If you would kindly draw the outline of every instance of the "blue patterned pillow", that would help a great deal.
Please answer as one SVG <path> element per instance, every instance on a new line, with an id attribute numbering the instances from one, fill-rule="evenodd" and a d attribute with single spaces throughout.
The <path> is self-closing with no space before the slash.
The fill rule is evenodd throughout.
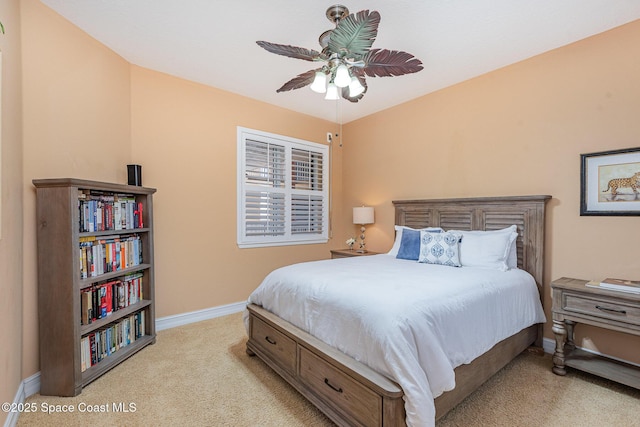
<path id="1" fill-rule="evenodd" d="M 427 231 L 420 231 L 420 251 L 418 261 L 422 263 L 438 264 L 457 267 L 461 267 L 459 252 L 459 245 L 462 238 L 462 233 L 448 231 L 439 233 L 434 233 Z"/>
<path id="2" fill-rule="evenodd" d="M 401 241 L 396 258 L 416 261 L 419 259 L 420 247 L 420 230 L 405 228 L 402 231 Z M 428 231 L 436 233 L 444 231 L 441 228 L 431 227 L 424 231 Z"/>

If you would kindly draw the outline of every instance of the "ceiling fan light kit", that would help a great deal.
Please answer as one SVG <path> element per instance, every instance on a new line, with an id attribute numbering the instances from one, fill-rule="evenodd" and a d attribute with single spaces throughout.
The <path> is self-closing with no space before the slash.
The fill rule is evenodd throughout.
<path id="1" fill-rule="evenodd" d="M 352 102 L 358 102 L 367 91 L 366 77 L 388 77 L 414 73 L 423 69 L 422 62 L 407 52 L 384 49 L 372 49 L 372 45 L 375 40 L 381 15 L 376 11 L 363 10 L 355 14 L 350 14 L 348 9 L 341 5 L 333 5 L 326 10 L 326 17 L 336 25 L 334 29 L 323 32 L 318 38 L 322 51 L 261 41 L 256 42 L 259 46 L 272 53 L 306 61 L 325 63 L 319 68 L 310 70 L 295 77 L 278 89 L 277 93 L 309 86 L 314 92 L 325 93 L 325 99 L 336 100 L 341 97 Z"/>

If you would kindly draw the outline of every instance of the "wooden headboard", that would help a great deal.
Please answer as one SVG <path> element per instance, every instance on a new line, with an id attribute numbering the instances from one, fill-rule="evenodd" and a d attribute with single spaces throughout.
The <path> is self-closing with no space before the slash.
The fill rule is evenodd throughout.
<path id="1" fill-rule="evenodd" d="M 545 204 L 552 197 L 547 195 L 531 196 L 493 197 L 444 199 L 411 200 L 393 201 L 395 208 L 395 224 L 408 226 L 413 228 L 436 227 L 441 227 L 446 230 L 452 229 L 461 230 L 497 230 L 516 224 L 518 232 L 517 245 L 518 267 L 527 271 L 533 276 L 541 293 L 543 284 L 544 236 Z"/>

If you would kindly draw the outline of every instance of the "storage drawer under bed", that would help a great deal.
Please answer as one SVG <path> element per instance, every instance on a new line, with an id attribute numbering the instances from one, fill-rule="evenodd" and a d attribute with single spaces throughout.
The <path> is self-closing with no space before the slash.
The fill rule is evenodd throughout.
<path id="1" fill-rule="evenodd" d="M 288 372 L 292 374 L 296 374 L 296 342 L 269 325 L 253 316 L 251 318 L 251 337 L 254 341 L 255 345 L 259 347 L 272 358 L 271 359 Z"/>
<path id="2" fill-rule="evenodd" d="M 299 349 L 300 365 L 300 378 L 309 385 L 324 398 L 330 401 L 346 415 L 353 418 L 354 423 L 366 426 L 381 426 L 382 412 L 382 400 L 381 396 L 372 391 L 310 351 L 300 345 Z"/>

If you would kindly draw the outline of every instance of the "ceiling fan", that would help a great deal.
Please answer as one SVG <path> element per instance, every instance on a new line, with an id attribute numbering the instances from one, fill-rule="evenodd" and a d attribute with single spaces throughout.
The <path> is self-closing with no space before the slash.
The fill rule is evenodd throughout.
<path id="1" fill-rule="evenodd" d="M 312 90 L 319 93 L 326 93 L 325 99 L 336 100 L 341 97 L 352 102 L 358 102 L 367 91 L 366 77 L 383 77 L 398 76 L 417 72 L 423 69 L 422 62 L 410 54 L 402 51 L 383 49 L 373 49 L 372 45 L 376 38 L 381 15 L 376 11 L 364 10 L 350 15 L 348 8 L 339 4 L 327 8 L 326 17 L 335 24 L 335 28 L 322 33 L 319 38 L 321 51 L 261 41 L 256 42 L 259 46 L 272 53 L 298 59 L 323 63 L 321 67 L 300 74 L 284 84 L 277 93 L 301 88 L 309 85 Z"/>

